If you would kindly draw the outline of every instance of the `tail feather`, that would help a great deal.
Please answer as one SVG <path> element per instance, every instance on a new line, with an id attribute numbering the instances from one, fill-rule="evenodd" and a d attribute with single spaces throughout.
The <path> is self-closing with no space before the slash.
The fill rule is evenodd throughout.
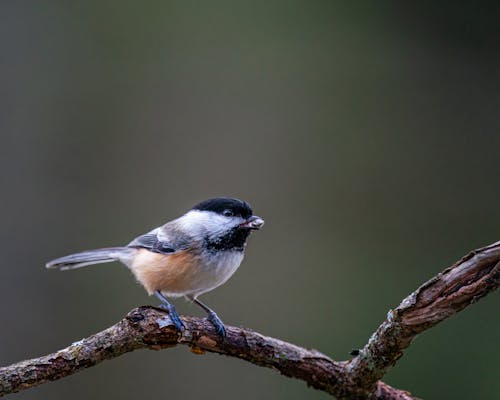
<path id="1" fill-rule="evenodd" d="M 51 261 L 46 264 L 46 268 L 51 269 L 69 270 L 83 267 L 94 264 L 107 263 L 120 260 L 132 250 L 126 247 L 116 247 L 114 248 L 107 248 L 91 250 L 73 254 L 58 258 Z"/>

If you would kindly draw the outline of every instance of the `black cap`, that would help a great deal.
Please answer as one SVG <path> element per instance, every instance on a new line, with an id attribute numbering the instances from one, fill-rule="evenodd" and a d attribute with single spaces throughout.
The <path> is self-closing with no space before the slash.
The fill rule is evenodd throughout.
<path id="1" fill-rule="evenodd" d="M 224 215 L 224 212 L 231 211 L 233 215 L 242 217 L 246 219 L 252 216 L 253 212 L 251 206 L 247 202 L 232 198 L 223 197 L 219 198 L 215 198 L 206 200 L 196 205 L 192 208 L 193 210 L 206 211 L 211 211 L 219 214 Z"/>

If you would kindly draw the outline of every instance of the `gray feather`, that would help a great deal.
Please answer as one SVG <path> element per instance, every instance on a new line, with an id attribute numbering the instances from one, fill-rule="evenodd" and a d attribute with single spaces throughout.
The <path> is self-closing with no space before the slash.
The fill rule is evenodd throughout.
<path id="1" fill-rule="evenodd" d="M 51 269 L 69 270 L 83 267 L 94 264 L 107 263 L 119 260 L 123 260 L 131 251 L 131 249 L 126 247 L 117 247 L 113 248 L 107 248 L 91 250 L 73 254 L 58 258 L 51 261 L 46 264 L 46 268 Z"/>

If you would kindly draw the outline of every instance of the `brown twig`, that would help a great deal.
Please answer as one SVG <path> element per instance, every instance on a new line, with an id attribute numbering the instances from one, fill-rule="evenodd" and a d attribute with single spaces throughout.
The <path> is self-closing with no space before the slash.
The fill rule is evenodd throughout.
<path id="1" fill-rule="evenodd" d="M 453 315 L 498 288 L 500 284 L 500 241 L 491 245 L 471 252 L 456 263 L 425 283 L 403 300 L 396 309 L 389 311 L 387 318 L 375 332 L 357 357 L 351 360 L 347 367 L 352 380 L 361 388 L 368 389 L 374 385 L 396 362 L 417 335 L 434 326 L 443 320 Z"/>
<path id="2" fill-rule="evenodd" d="M 130 351 L 144 348 L 158 350 L 182 344 L 190 347 L 193 352 L 201 354 L 207 351 L 240 358 L 257 365 L 275 369 L 284 375 L 304 380 L 308 385 L 343 399 L 364 399 L 407 400 L 416 399 L 407 392 L 393 388 L 379 380 L 397 361 L 416 335 L 431 327 L 496 289 L 500 284 L 500 241 L 487 247 L 473 252 L 423 285 L 408 297 L 395 309 L 390 311 L 387 318 L 372 336 L 367 344 L 352 360 L 338 362 L 315 350 L 310 350 L 242 328 L 227 327 L 227 337 L 223 342 L 216 334 L 211 324 L 199 318 L 182 317 L 187 329 L 180 335 L 164 311 L 145 306 L 133 310 L 121 321 L 105 330 L 52 354 L 0 368 L 0 396 L 33 387 L 48 381 L 56 380 Z"/>

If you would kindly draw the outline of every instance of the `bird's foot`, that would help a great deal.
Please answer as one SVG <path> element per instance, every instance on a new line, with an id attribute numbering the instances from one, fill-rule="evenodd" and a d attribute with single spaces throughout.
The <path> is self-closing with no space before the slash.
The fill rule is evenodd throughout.
<path id="1" fill-rule="evenodd" d="M 171 320 L 177 329 L 181 332 L 185 329 L 185 326 L 175 309 L 175 308 L 172 304 L 165 302 L 162 301 L 160 305 L 161 308 L 167 311 Z"/>
<path id="2" fill-rule="evenodd" d="M 217 334 L 221 336 L 223 340 L 226 336 L 226 330 L 224 325 L 222 321 L 214 311 L 208 313 L 207 321 L 208 320 L 215 327 Z"/>

